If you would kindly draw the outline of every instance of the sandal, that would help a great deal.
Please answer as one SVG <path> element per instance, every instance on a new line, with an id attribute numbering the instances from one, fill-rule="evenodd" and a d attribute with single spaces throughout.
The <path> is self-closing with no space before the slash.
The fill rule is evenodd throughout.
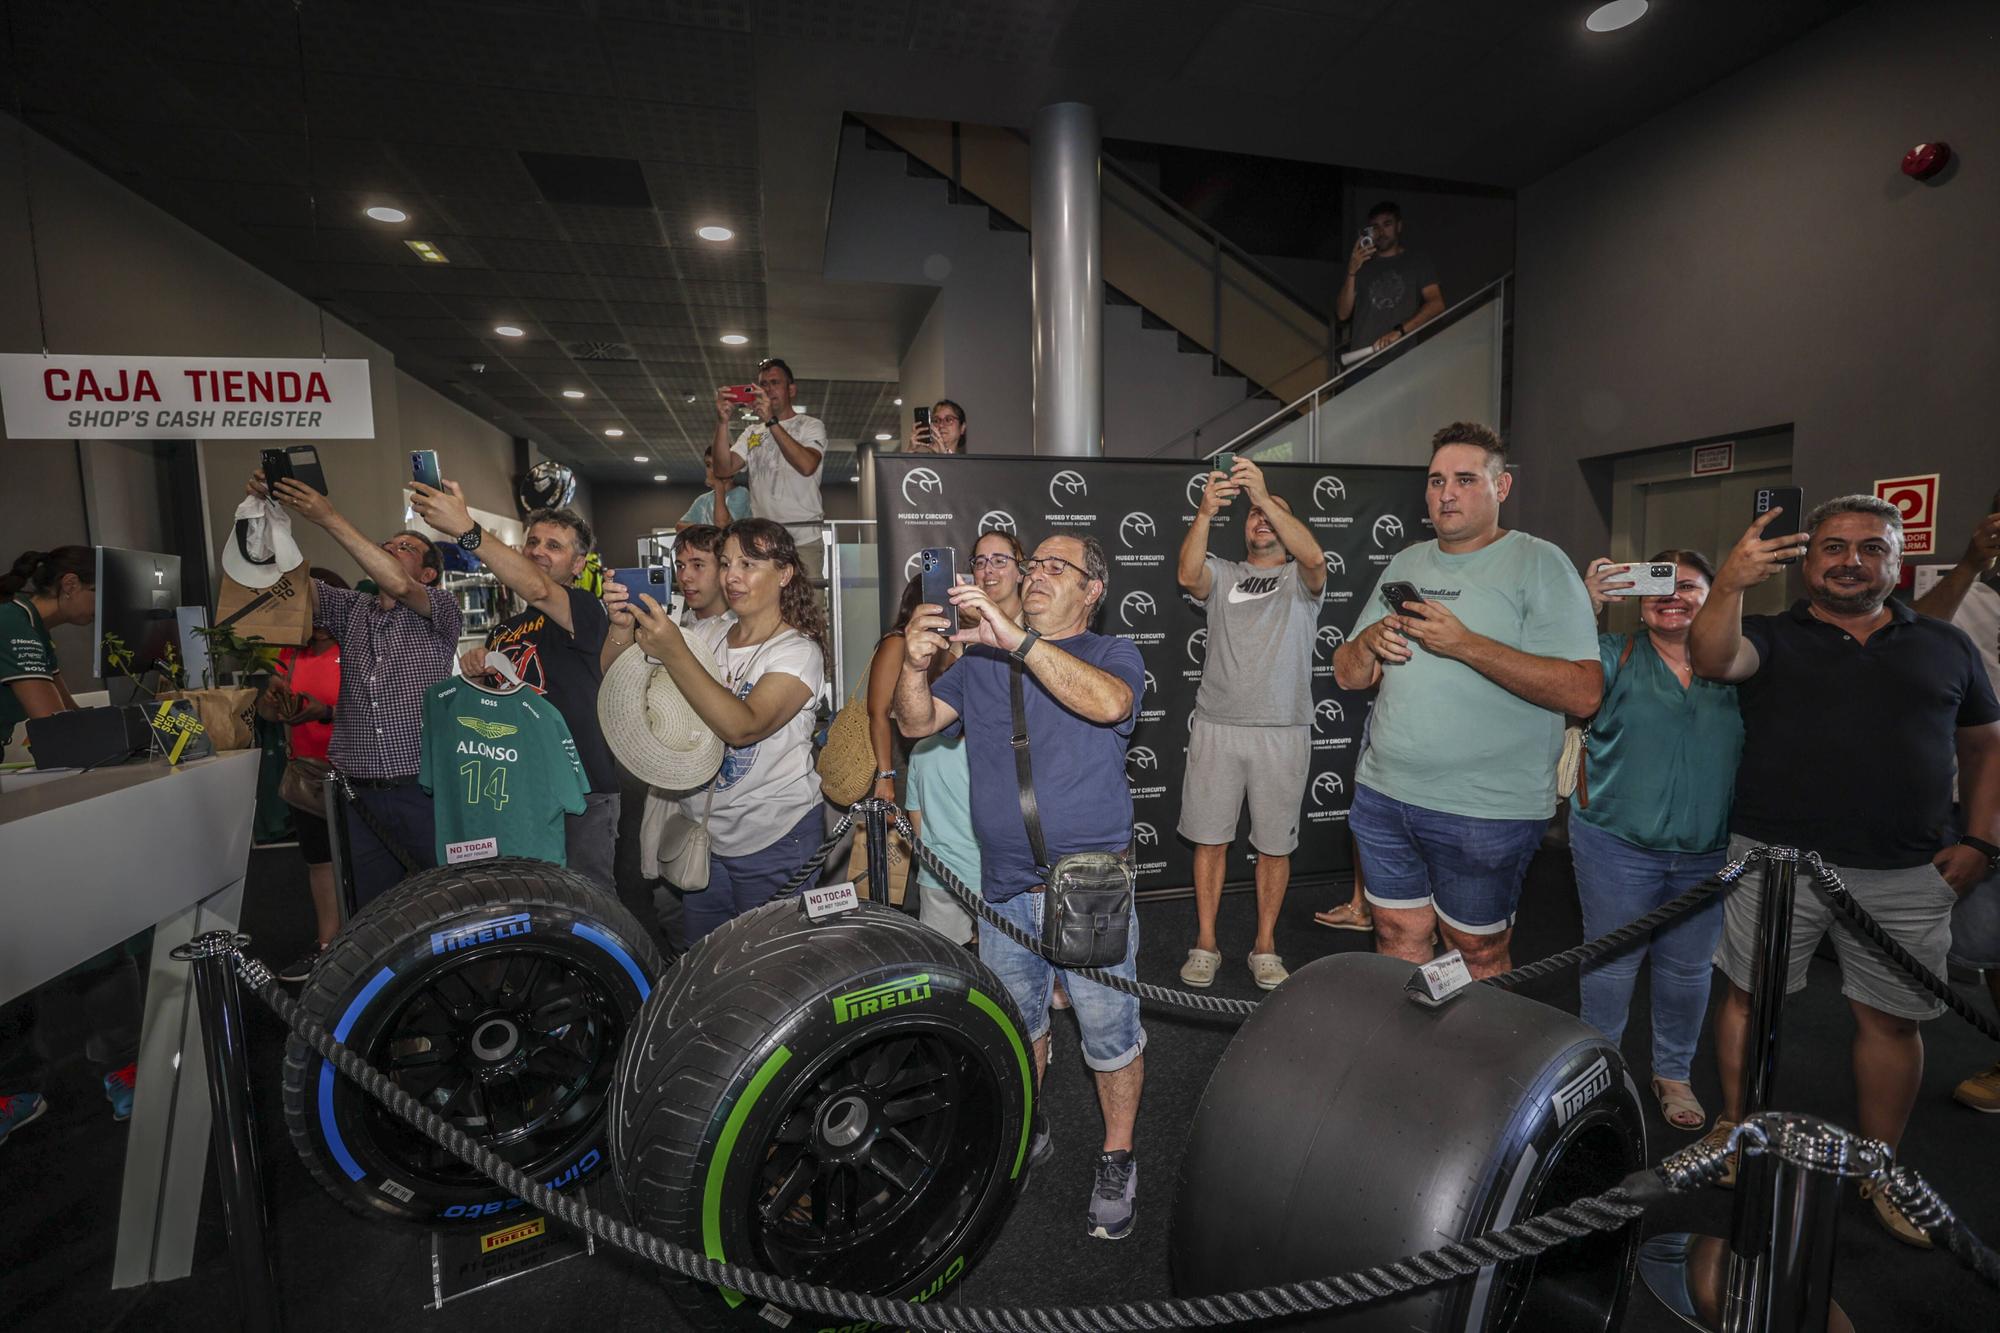
<path id="1" fill-rule="evenodd" d="M 1707 1122 L 1706 1112 L 1689 1088 L 1685 1093 L 1665 1091 L 1667 1082 L 1656 1076 L 1651 1081 L 1652 1092 L 1658 1101 L 1662 1116 L 1670 1126 L 1685 1132 L 1696 1132 L 1701 1130 Z"/>
<path id="2" fill-rule="evenodd" d="M 1372 916 L 1368 913 L 1355 911 L 1351 902 L 1313 914 L 1315 922 L 1331 929 L 1373 932 Z"/>

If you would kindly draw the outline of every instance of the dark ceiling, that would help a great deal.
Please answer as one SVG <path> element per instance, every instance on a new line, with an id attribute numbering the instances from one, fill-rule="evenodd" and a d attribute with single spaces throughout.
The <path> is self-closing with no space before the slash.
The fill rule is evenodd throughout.
<path id="1" fill-rule="evenodd" d="M 822 221 L 832 165 L 820 162 L 843 109 L 1024 125 L 1039 102 L 1077 96 L 1100 106 L 1106 135 L 1517 186 L 1604 142 L 1845 8 L 1852 0 L 1656 1 L 1646 20 L 1617 35 L 1586 34 L 1587 0 L 538 0 L 482 4 L 304 0 L 220 0 L 174 5 L 123 0 L 12 0 L 9 87 L 18 87 L 27 122 L 389 347 L 403 368 L 599 480 L 694 479 L 711 428 L 713 386 L 748 380 L 767 345 L 771 309 L 788 298 L 765 232 L 811 236 L 799 209 Z M 820 378 L 800 363 L 802 404 L 826 420 L 835 448 L 829 476 L 845 478 L 853 442 L 896 425 L 892 365 L 876 380 Z M 826 134 L 806 145 L 760 143 L 760 126 L 800 123 L 802 108 L 825 112 Z M 766 179 L 784 151 L 811 157 L 811 188 Z M 378 203 L 405 209 L 409 222 L 385 226 L 362 215 Z M 425 265 L 402 241 L 431 240 L 451 262 Z M 710 222 L 735 230 L 725 243 L 695 237 Z"/>

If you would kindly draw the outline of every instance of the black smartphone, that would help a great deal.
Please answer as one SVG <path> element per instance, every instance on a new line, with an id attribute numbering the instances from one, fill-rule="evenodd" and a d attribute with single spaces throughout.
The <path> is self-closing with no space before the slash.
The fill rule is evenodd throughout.
<path id="1" fill-rule="evenodd" d="M 1766 525 L 1761 534 L 1763 539 L 1771 539 L 1803 532 L 1803 488 L 1792 486 L 1759 488 L 1754 495 L 1753 521 L 1774 508 L 1781 508 L 1783 512 Z M 1796 558 L 1779 562 L 1788 565 L 1798 563 Z"/>
<path id="2" fill-rule="evenodd" d="M 330 494 L 316 448 L 311 445 L 288 446 L 283 452 L 291 476 L 322 495 Z"/>
<path id="3" fill-rule="evenodd" d="M 413 480 L 433 489 L 442 490 L 443 486 L 437 452 L 433 450 L 413 450 L 410 455 Z"/>
<path id="4" fill-rule="evenodd" d="M 1424 601 L 1414 584 L 1407 581 L 1399 580 L 1386 582 L 1381 589 L 1380 595 L 1385 605 L 1391 614 L 1401 614 L 1405 603 L 1420 603 Z"/>
<path id="5" fill-rule="evenodd" d="M 664 566 L 655 566 L 611 569 L 607 575 L 607 580 L 616 582 L 626 589 L 631 599 L 636 602 L 642 593 L 650 594 L 663 607 L 667 604 L 671 588 L 668 569 Z"/>
<path id="6" fill-rule="evenodd" d="M 950 589 L 956 585 L 956 550 L 952 548 L 925 548 L 919 554 L 922 602 L 948 608 L 951 604 L 949 597 Z"/>
<path id="7" fill-rule="evenodd" d="M 918 406 L 913 409 L 913 416 L 916 427 L 916 434 L 919 439 L 927 440 L 931 437 L 930 420 L 931 409 L 927 406 Z"/>
<path id="8" fill-rule="evenodd" d="M 280 481 L 292 478 L 293 474 L 290 459 L 286 449 L 265 449 L 260 452 L 260 464 L 267 487 L 274 488 Z"/>

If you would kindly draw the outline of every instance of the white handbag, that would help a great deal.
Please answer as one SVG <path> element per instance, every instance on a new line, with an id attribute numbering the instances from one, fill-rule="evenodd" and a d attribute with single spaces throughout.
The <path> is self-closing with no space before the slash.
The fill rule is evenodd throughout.
<path id="1" fill-rule="evenodd" d="M 663 878 L 684 892 L 703 891 L 709 886 L 710 841 L 707 829 L 707 820 L 713 797 L 713 787 L 705 794 L 702 819 L 698 822 L 691 819 L 678 807 L 673 809 L 660 833 L 655 860 Z"/>

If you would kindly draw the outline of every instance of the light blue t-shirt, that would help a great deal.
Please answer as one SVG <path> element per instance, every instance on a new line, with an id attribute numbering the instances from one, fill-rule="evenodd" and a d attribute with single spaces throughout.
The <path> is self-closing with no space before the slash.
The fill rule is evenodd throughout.
<path id="1" fill-rule="evenodd" d="M 909 753 L 905 799 L 910 809 L 920 815 L 919 836 L 967 886 L 977 891 L 981 884 L 982 864 L 979 845 L 972 830 L 970 770 L 962 734 L 947 736 L 935 735 L 918 740 Z M 940 889 L 944 887 L 927 865 L 918 863 L 918 885 Z"/>
<path id="2" fill-rule="evenodd" d="M 1388 797 L 1427 809 L 1477 818 L 1536 819 L 1552 816 L 1565 719 L 1561 714 L 1523 700 L 1465 664 L 1435 656 L 1412 641 L 1414 655 L 1409 662 L 1385 666 L 1371 722 L 1370 743 L 1360 760 L 1355 778 Z M 1386 566 L 1349 637 L 1386 615 L 1380 594 L 1383 582 L 1411 581 L 1425 600 L 1443 603 L 1473 632 L 1530 655 L 1575 662 L 1598 662 L 1597 634 L 1587 592 L 1567 557 L 1553 545 L 1515 530 L 1473 553 L 1445 554 L 1434 539 L 1403 549 Z"/>
<path id="3" fill-rule="evenodd" d="M 714 525 L 714 492 L 706 489 L 698 495 L 678 521 L 679 523 Z M 745 488 L 738 486 L 728 491 L 726 510 L 732 521 L 748 519 L 752 516 L 749 494 Z"/>

